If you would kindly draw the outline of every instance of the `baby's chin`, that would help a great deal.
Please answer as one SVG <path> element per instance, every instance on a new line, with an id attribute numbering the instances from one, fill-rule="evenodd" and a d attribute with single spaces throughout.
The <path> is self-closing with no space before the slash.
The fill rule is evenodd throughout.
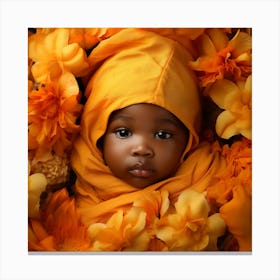
<path id="1" fill-rule="evenodd" d="M 150 180 L 146 180 L 143 178 L 133 178 L 130 180 L 126 181 L 126 183 L 133 187 L 140 189 L 143 189 L 155 184 L 165 179 Z"/>

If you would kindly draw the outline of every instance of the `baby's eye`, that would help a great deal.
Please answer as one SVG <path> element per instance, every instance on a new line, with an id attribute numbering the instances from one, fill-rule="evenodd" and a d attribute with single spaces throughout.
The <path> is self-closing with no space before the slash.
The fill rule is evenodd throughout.
<path id="1" fill-rule="evenodd" d="M 115 130 L 115 135 L 119 138 L 126 138 L 132 135 L 131 131 L 125 128 L 120 128 Z"/>
<path id="2" fill-rule="evenodd" d="M 173 135 L 169 132 L 165 131 L 158 131 L 158 133 L 157 131 L 155 135 L 156 137 L 156 138 L 164 140 L 166 139 L 170 139 L 172 136 Z"/>

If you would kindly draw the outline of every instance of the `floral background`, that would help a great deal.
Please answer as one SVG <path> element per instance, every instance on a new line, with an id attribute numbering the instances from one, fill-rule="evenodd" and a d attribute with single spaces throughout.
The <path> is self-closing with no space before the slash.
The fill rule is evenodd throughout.
<path id="1" fill-rule="evenodd" d="M 71 146 L 80 129 L 79 121 L 86 99 L 84 91 L 90 76 L 91 66 L 87 56 L 99 42 L 119 32 L 123 28 L 29 28 L 28 33 L 28 203 L 29 231 L 29 250 L 50 251 L 68 250 L 119 250 L 123 245 L 118 237 L 123 226 L 112 231 L 108 224 L 116 224 L 121 218 L 123 224 L 129 224 L 133 216 L 144 217 L 134 207 L 126 216 L 118 212 L 109 219 L 105 229 L 95 226 L 91 228 L 91 233 L 97 241 L 102 236 L 109 235 L 114 241 L 114 246 L 107 240 L 102 243 L 89 241 L 86 228 L 80 223 L 74 204 L 74 200 L 70 200 L 75 177 L 69 162 Z M 150 28 L 148 29 L 179 42 L 195 57 L 190 66 L 196 73 L 199 83 L 204 115 L 201 138 L 211 143 L 213 149 L 220 151 L 226 161 L 226 170 L 216 174 L 216 182 L 209 187 L 205 198 L 209 208 L 203 208 L 201 215 L 206 217 L 219 212 L 227 225 L 227 230 L 218 241 L 214 250 L 229 251 L 252 251 L 252 109 L 252 28 Z M 205 241 L 187 240 L 191 245 L 175 248 L 174 242 L 165 235 L 164 226 L 172 222 L 160 220 L 157 236 L 165 241 L 167 247 L 155 245 L 149 249 L 160 250 L 175 249 L 182 250 L 213 250 L 209 241 L 205 246 Z M 144 243 L 145 236 L 141 230 L 134 228 L 128 238 Z M 182 196 L 177 205 L 177 219 L 181 217 L 180 203 L 190 203 Z M 70 224 L 59 218 L 67 215 L 77 222 Z M 49 194 L 56 195 L 55 202 L 48 200 Z M 143 202 L 137 201 L 137 207 L 146 208 Z M 65 190 L 70 196 L 64 196 L 57 190 Z M 61 206 L 64 202 L 68 204 L 67 209 Z M 205 203 L 204 199 L 198 198 L 201 204 Z M 185 236 L 176 235 L 184 240 Z M 194 195 L 189 193 L 190 198 Z"/>

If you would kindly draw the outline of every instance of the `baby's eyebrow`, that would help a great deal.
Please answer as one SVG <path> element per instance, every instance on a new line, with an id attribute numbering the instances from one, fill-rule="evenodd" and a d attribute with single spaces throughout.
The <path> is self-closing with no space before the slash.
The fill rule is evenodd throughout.
<path id="1" fill-rule="evenodd" d="M 178 126 L 179 125 L 178 121 L 174 119 L 174 120 L 170 118 L 160 118 L 155 121 L 159 124 L 170 124 L 174 126 Z"/>
<path id="2" fill-rule="evenodd" d="M 111 123 L 112 121 L 121 120 L 128 121 L 135 120 L 135 118 L 131 116 L 126 115 L 122 115 L 118 114 L 116 115 L 112 115 L 110 118 Z"/>

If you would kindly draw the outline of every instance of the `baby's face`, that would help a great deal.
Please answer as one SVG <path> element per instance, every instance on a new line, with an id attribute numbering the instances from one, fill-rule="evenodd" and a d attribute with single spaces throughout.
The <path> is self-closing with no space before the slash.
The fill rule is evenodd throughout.
<path id="1" fill-rule="evenodd" d="M 172 114 L 168 111 L 160 107 L 150 104 L 136 104 L 117 111 L 112 114 L 109 120 L 108 127 L 103 139 L 103 152 L 105 162 L 111 170 L 114 175 L 131 185 L 138 188 L 144 188 L 150 185 L 167 178 L 173 175 L 177 169 L 188 140 L 188 132 L 184 125 Z"/>

